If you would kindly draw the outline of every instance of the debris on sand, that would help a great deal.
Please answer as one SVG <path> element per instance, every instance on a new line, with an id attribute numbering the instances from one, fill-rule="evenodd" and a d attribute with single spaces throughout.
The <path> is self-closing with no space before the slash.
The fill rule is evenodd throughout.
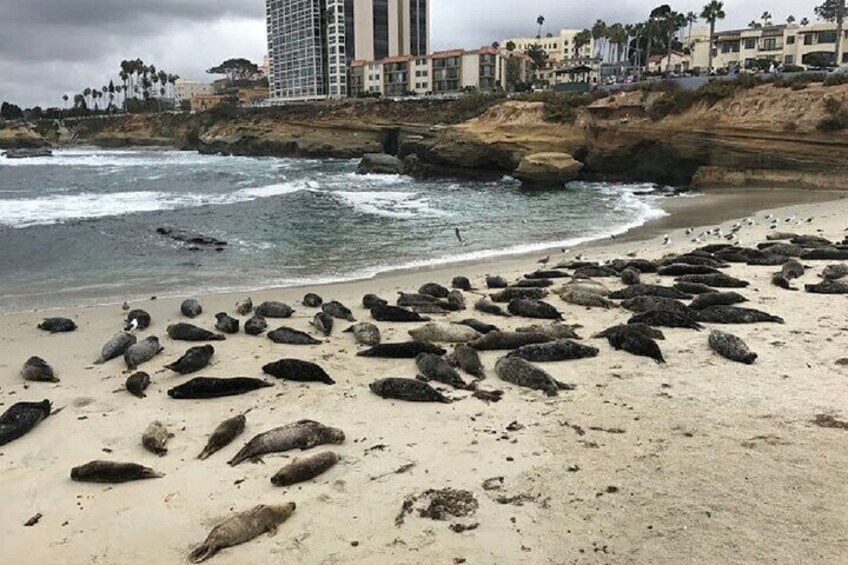
<path id="1" fill-rule="evenodd" d="M 840 420 L 831 415 L 822 414 L 818 414 L 811 422 L 818 427 L 848 430 L 848 421 Z"/>
<path id="2" fill-rule="evenodd" d="M 500 390 L 489 391 L 485 390 L 478 390 L 473 393 L 473 397 L 488 403 L 494 402 L 498 402 L 502 399 L 504 392 Z"/>
<path id="3" fill-rule="evenodd" d="M 444 489 L 429 489 L 421 493 L 412 494 L 405 499 L 400 512 L 396 518 L 395 522 L 398 527 L 402 525 L 407 515 L 417 510 L 419 517 L 441 521 L 445 521 L 452 517 L 461 518 L 473 515 L 479 507 L 479 503 L 471 491 L 446 488 Z"/>

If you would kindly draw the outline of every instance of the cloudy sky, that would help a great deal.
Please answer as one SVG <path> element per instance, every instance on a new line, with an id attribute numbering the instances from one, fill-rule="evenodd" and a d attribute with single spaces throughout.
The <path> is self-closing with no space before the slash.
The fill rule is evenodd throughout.
<path id="1" fill-rule="evenodd" d="M 72 94 L 88 87 L 103 86 L 116 77 L 121 60 L 138 58 L 185 78 L 204 79 L 204 70 L 229 57 L 244 57 L 259 61 L 265 53 L 264 0 L 0 0 L 0 100 L 10 100 L 22 105 L 62 106 L 62 93 Z M 431 0 L 433 46 L 435 50 L 457 47 L 477 47 L 508 37 L 536 34 L 535 18 L 540 14 L 547 18 L 546 29 L 552 31 L 562 27 L 587 27 L 598 18 L 625 23 L 643 20 L 659 0 L 619 0 L 612 2 L 588 0 Z M 768 9 L 777 21 L 784 21 L 789 14 L 814 20 L 813 9 L 819 0 L 725 0 L 726 19 L 719 27 L 743 27 Z M 706 0 L 678 0 L 670 2 L 677 11 L 699 11 Z"/>

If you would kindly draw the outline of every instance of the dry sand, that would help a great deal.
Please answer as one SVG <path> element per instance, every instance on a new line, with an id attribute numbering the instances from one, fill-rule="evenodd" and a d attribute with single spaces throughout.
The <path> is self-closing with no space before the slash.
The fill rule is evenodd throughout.
<path id="1" fill-rule="evenodd" d="M 274 538 L 265 536 L 222 552 L 211 561 L 224 564 L 307 563 L 848 563 L 848 430 L 828 429 L 811 424 L 817 413 L 848 419 L 848 367 L 835 362 L 848 356 L 848 298 L 786 291 L 770 285 L 771 268 L 734 265 L 729 272 L 751 281 L 749 305 L 786 318 L 786 325 L 762 324 L 729 328 L 761 355 L 753 367 L 731 363 L 714 355 L 707 346 L 707 331 L 666 330 L 666 365 L 613 351 L 604 340 L 588 340 L 590 334 L 628 318 L 625 310 L 594 311 L 550 299 L 589 342 L 601 349 L 599 357 L 543 366 L 558 379 L 578 386 L 554 398 L 498 381 L 493 365 L 500 355 L 486 352 L 483 357 L 489 377 L 481 386 L 506 391 L 502 402 L 486 404 L 461 391 L 448 394 L 462 400 L 445 406 L 382 400 L 368 390 L 368 383 L 382 377 L 416 375 L 413 361 L 361 359 L 350 335 L 336 332 L 320 347 L 283 346 L 241 334 L 216 343 L 214 363 L 202 376 L 261 376 L 261 365 L 285 357 L 297 357 L 322 364 L 338 383 L 335 386 L 286 382 L 243 396 L 207 401 L 172 401 L 166 391 L 188 379 L 160 369 L 193 344 L 170 341 L 164 329 L 180 318 L 178 299 L 143 301 L 131 305 L 150 311 L 154 325 L 141 335 L 159 335 L 166 352 L 142 368 L 154 376 L 146 400 L 122 391 L 124 362 L 92 365 L 103 342 L 118 331 L 124 314 L 119 307 L 67 308 L 50 313 L 78 321 L 78 331 L 50 336 L 34 328 L 43 312 L 5 314 L 0 318 L 0 410 L 18 401 L 49 399 L 64 410 L 23 438 L 0 448 L 0 563 L 180 563 L 211 527 L 231 512 L 291 500 L 299 505 Z M 635 254 L 650 259 L 693 246 L 680 228 L 800 200 L 782 201 L 776 192 L 750 198 L 727 195 L 669 201 L 670 208 L 683 207 L 669 218 L 618 240 L 553 254 L 552 263 L 581 254 L 595 261 Z M 225 462 L 253 435 L 306 417 L 344 430 L 348 441 L 335 447 L 343 461 L 318 479 L 289 488 L 274 488 L 268 479 L 297 454 L 265 456 L 264 462 L 230 467 Z M 424 281 L 449 282 L 452 275 L 467 274 L 478 287 L 485 272 L 517 276 L 536 268 L 536 256 L 386 275 L 370 280 L 325 287 L 252 293 L 255 304 L 269 298 L 296 304 L 308 289 L 352 306 L 358 319 L 368 319 L 360 297 L 370 291 L 392 299 L 397 291 L 417 289 Z M 479 523 L 479 528 L 458 535 L 449 524 L 410 515 L 401 527 L 394 525 L 405 496 L 428 489 L 445 487 L 472 490 L 480 510 L 463 523 Z M 114 486 L 72 483 L 70 467 L 96 459 L 134 461 L 164 472 L 165 478 Z M 848 200 L 796 204 L 777 212 L 782 216 L 814 217 L 799 227 L 784 223 L 780 227 L 842 240 L 848 227 Z M 246 433 L 206 462 L 195 459 L 212 430 L 223 419 L 248 410 Z M 17 376 L 30 354 L 44 356 L 58 371 L 61 382 L 24 384 Z M 148 423 L 162 420 L 175 435 L 161 459 L 144 450 L 139 440 Z M 205 313 L 194 323 L 211 328 L 217 311 L 232 311 L 239 296 L 202 297 Z M 404 340 L 416 324 L 379 324 L 386 342 Z M 762 211 L 740 240 L 753 246 L 767 233 Z M 313 310 L 297 305 L 294 319 L 280 323 L 308 331 Z M 494 319 L 470 312 L 451 314 L 450 320 L 474 316 L 510 328 L 529 323 L 526 319 Z M 501 489 L 483 490 L 482 483 L 492 477 L 503 477 Z M 673 245 L 663 249 L 656 233 L 671 230 Z M 816 265 L 797 285 L 815 281 L 824 261 Z M 37 512 L 44 515 L 34 527 L 23 523 Z"/>

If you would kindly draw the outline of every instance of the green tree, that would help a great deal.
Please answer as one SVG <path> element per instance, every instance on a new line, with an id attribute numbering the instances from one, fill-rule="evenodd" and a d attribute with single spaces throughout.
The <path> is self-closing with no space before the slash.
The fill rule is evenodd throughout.
<path id="1" fill-rule="evenodd" d="M 710 39 L 709 54 L 708 73 L 713 71 L 713 61 L 714 55 L 713 53 L 714 45 L 715 25 L 718 20 L 722 20 L 726 17 L 723 2 L 716 0 L 712 0 L 702 9 L 701 18 L 710 23 Z"/>
<path id="2" fill-rule="evenodd" d="M 765 27 L 770 26 L 773 18 L 771 13 L 767 11 L 764 11 L 760 18 L 763 23 L 764 28 Z"/>
<path id="3" fill-rule="evenodd" d="M 800 22 L 799 22 L 802 27 L 809 25 L 809 19 L 805 17 L 803 18 L 802 18 Z"/>
<path id="4" fill-rule="evenodd" d="M 791 25 L 795 23 L 796 19 L 794 16 L 795 15 L 789 15 L 786 20 L 788 25 Z"/>
<path id="5" fill-rule="evenodd" d="M 20 107 L 14 104 L 7 102 L 3 102 L 0 105 L 0 117 L 6 120 L 14 120 L 23 119 L 24 115 Z"/>
<path id="6" fill-rule="evenodd" d="M 817 17 L 825 21 L 835 23 L 837 28 L 834 55 L 834 63 L 838 65 L 842 64 L 842 43 L 846 13 L 846 0 L 825 0 L 822 5 L 815 7 L 815 13 Z"/>
<path id="7" fill-rule="evenodd" d="M 602 19 L 598 19 L 592 27 L 591 30 L 591 37 L 595 44 L 595 49 L 600 51 L 600 44 L 602 39 L 606 38 L 607 32 L 607 25 Z"/>
<path id="8" fill-rule="evenodd" d="M 532 60 L 535 69 L 539 69 L 543 68 L 549 57 L 547 52 L 539 44 L 535 44 L 530 46 L 526 53 L 528 57 Z"/>
<path id="9" fill-rule="evenodd" d="M 698 22 L 699 18 L 697 13 L 691 11 L 686 14 L 686 21 L 689 27 L 688 40 L 691 41 L 692 33 L 693 28 L 694 24 Z"/>
<path id="10" fill-rule="evenodd" d="M 579 59 L 581 49 L 592 42 L 592 34 L 590 30 L 584 28 L 584 30 L 575 35 L 573 42 L 574 48 L 574 57 Z"/>
<path id="11" fill-rule="evenodd" d="M 537 37 L 537 39 L 541 39 L 543 26 L 545 22 L 545 18 L 542 14 L 537 17 L 536 23 L 537 23 L 539 27 L 539 31 Z"/>
<path id="12" fill-rule="evenodd" d="M 67 108 L 67 104 L 69 100 L 69 96 L 66 94 L 65 93 L 62 97 L 66 110 Z"/>
<path id="13" fill-rule="evenodd" d="M 214 74 L 225 75 L 231 84 L 241 81 L 252 80 L 254 76 L 258 74 L 259 70 L 257 65 L 246 59 L 242 58 L 230 59 L 217 66 L 207 70 L 207 74 Z"/>
<path id="14" fill-rule="evenodd" d="M 515 50 L 516 49 L 516 45 L 513 41 L 509 40 L 511 41 L 507 41 L 506 46 L 505 46 L 507 51 L 511 52 Z"/>
<path id="15" fill-rule="evenodd" d="M 507 90 L 511 92 L 515 90 L 518 85 L 523 82 L 523 79 L 521 71 L 521 61 L 517 56 L 510 55 L 506 64 L 506 76 Z"/>

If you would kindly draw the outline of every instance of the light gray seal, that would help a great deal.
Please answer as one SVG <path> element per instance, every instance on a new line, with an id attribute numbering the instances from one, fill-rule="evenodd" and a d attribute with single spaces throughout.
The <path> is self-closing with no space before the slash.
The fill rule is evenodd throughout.
<path id="1" fill-rule="evenodd" d="M 560 383 L 545 371 L 518 357 L 511 357 L 507 356 L 497 361 L 495 371 L 500 379 L 516 385 L 542 391 L 549 396 L 556 396 L 560 390 L 573 390 L 573 386 Z"/>
<path id="2" fill-rule="evenodd" d="M 379 345 L 381 342 L 381 335 L 379 329 L 376 325 L 366 322 L 362 322 L 354 325 L 343 332 L 352 333 L 357 344 L 371 346 Z"/>
<path id="3" fill-rule="evenodd" d="M 99 365 L 122 355 L 131 346 L 137 342 L 136 335 L 123 331 L 116 334 L 102 347 L 100 356 L 94 363 Z"/>
<path id="4" fill-rule="evenodd" d="M 334 452 L 327 451 L 303 458 L 299 458 L 285 466 L 272 476 L 271 482 L 274 486 L 281 487 L 288 486 L 311 480 L 327 471 L 334 466 L 340 461 L 339 455 Z"/>
<path id="5" fill-rule="evenodd" d="M 758 355 L 750 350 L 742 339 L 731 334 L 719 331 L 712 331 L 708 340 L 710 348 L 721 356 L 733 361 L 746 364 L 753 364 L 756 360 Z"/>
<path id="6" fill-rule="evenodd" d="M 215 526 L 211 531 L 204 542 L 189 553 L 188 560 L 193 563 L 198 563 L 211 558 L 222 549 L 228 548 L 245 543 L 265 533 L 272 535 L 276 533 L 279 526 L 293 514 L 296 508 L 296 504 L 292 502 L 281 505 L 259 505 L 248 511 L 239 513 Z"/>
<path id="7" fill-rule="evenodd" d="M 246 417 L 243 413 L 232 418 L 230 418 L 220 423 L 211 434 L 205 447 L 198 456 L 198 459 L 204 460 L 228 445 L 245 430 L 246 422 Z"/>
<path id="8" fill-rule="evenodd" d="M 134 370 L 140 365 L 149 361 L 165 349 L 160 344 L 158 338 L 154 336 L 151 336 L 129 347 L 124 354 L 124 360 L 129 370 Z"/>
<path id="9" fill-rule="evenodd" d="M 34 355 L 28 359 L 24 364 L 21 371 L 22 378 L 27 381 L 38 382 L 59 382 L 52 367 L 43 359 Z"/>
<path id="10" fill-rule="evenodd" d="M 449 343 L 465 343 L 480 338 L 481 334 L 472 328 L 465 325 L 457 324 L 449 324 L 429 323 L 421 327 L 409 330 L 408 334 L 417 341 L 423 341 Z"/>
<path id="11" fill-rule="evenodd" d="M 166 446 L 169 439 L 174 437 L 160 421 L 154 421 L 146 429 L 142 436 L 142 443 L 143 447 L 152 453 L 161 457 L 167 454 L 168 450 Z"/>
<path id="12" fill-rule="evenodd" d="M 252 459 L 268 453 L 276 453 L 297 449 L 304 450 L 324 444 L 340 444 L 344 442 L 346 436 L 342 430 L 326 426 L 318 422 L 304 419 L 260 434 L 251 439 L 228 463 L 231 467 L 237 465 L 248 459 Z"/>
<path id="13" fill-rule="evenodd" d="M 187 299 L 182 302 L 180 309 L 182 314 L 187 317 L 191 318 L 195 318 L 201 315 L 203 310 L 201 304 L 197 300 L 193 299 Z"/>

